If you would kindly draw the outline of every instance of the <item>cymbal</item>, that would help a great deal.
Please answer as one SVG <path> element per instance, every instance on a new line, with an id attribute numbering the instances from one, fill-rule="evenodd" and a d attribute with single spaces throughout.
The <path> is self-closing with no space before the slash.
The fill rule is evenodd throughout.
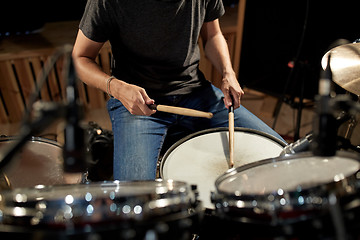
<path id="1" fill-rule="evenodd" d="M 360 43 L 352 43 L 348 44 L 341 45 L 330 50 L 323 56 L 322 61 L 322 65 L 323 69 L 326 69 L 328 57 L 331 53 L 330 64 L 332 75 L 332 80 L 341 87 L 346 90 L 350 92 L 359 96 L 360 94 Z"/>

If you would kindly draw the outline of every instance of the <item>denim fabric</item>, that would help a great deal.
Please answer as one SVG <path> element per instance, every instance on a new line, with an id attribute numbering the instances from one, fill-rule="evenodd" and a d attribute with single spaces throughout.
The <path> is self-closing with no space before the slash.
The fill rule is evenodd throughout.
<path id="1" fill-rule="evenodd" d="M 151 116 L 139 116 L 130 114 L 118 99 L 110 99 L 107 104 L 108 110 L 112 124 L 112 128 L 114 136 L 114 179 L 127 181 L 138 180 L 152 180 L 156 178 L 157 164 L 162 147 L 166 145 L 165 138 L 168 134 L 180 138 L 187 134 L 211 128 L 228 127 L 228 111 L 225 107 L 223 101 L 223 95 L 221 91 L 213 86 L 209 86 L 190 95 L 182 96 L 170 96 L 155 100 L 156 104 L 183 107 L 208 112 L 214 113 L 213 119 L 191 117 L 180 115 L 158 112 Z M 241 127 L 253 129 L 270 134 L 285 142 L 277 133 L 245 108 L 242 106 L 234 111 L 235 127 Z"/>

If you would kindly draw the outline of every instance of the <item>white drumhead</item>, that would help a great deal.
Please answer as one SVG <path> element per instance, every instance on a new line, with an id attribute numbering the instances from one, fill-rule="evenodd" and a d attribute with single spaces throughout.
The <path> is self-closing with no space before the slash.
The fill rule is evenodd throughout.
<path id="1" fill-rule="evenodd" d="M 165 154 L 160 167 L 160 174 L 163 179 L 171 179 L 197 185 L 199 192 L 199 197 L 203 202 L 204 208 L 215 209 L 210 199 L 211 192 L 215 190 L 215 180 L 229 169 L 229 153 L 228 132 L 225 127 L 221 129 L 213 129 L 202 131 L 192 135 L 177 143 Z M 279 156 L 285 145 L 285 144 L 269 135 L 248 129 L 236 128 L 234 136 L 234 168 L 260 160 Z"/>
<path id="2" fill-rule="evenodd" d="M 296 191 L 299 187 L 302 189 L 310 189 L 320 185 L 339 181 L 355 173 L 360 169 L 360 162 L 351 158 L 346 158 L 338 156 L 325 157 L 313 156 L 312 157 L 292 158 L 288 160 L 276 161 L 271 161 L 267 163 L 258 165 L 231 175 L 229 177 L 218 183 L 218 190 L 226 193 L 240 195 L 261 195 L 273 193 L 281 189 L 285 192 L 289 192 Z"/>

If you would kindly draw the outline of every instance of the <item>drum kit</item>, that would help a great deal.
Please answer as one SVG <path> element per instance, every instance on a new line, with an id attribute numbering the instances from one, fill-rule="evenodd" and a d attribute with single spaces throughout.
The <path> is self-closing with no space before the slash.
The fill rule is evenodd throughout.
<path id="1" fill-rule="evenodd" d="M 360 46 L 357 42 L 332 48 L 324 57 L 325 68 L 320 84 L 317 114 L 314 132 L 294 143 L 288 145 L 272 136 L 255 130 L 235 127 L 210 129 L 191 134 L 173 144 L 158 162 L 158 179 L 151 181 L 82 181 L 77 178 L 65 178 L 64 156 L 77 161 L 65 154 L 59 143 L 39 138 L 29 138 L 30 130 L 24 139 L 2 138 L 0 142 L 2 168 L 7 169 L 0 183 L 0 234 L 1 238 L 34 239 L 150 239 L 350 239 L 358 239 L 360 235 L 360 167 L 359 146 L 343 149 L 333 137 L 338 128 L 335 113 L 345 111 L 353 115 L 360 111 L 359 103 L 345 96 L 332 96 L 328 81 L 336 83 L 352 94 L 360 95 Z M 191 111 L 163 106 L 152 106 L 160 111 L 175 111 L 179 114 L 198 114 Z M 16 156 L 6 145 L 14 146 L 13 142 L 28 142 Z M 230 109 L 229 120 L 233 117 Z M 25 171 L 31 171 L 30 177 Z"/>

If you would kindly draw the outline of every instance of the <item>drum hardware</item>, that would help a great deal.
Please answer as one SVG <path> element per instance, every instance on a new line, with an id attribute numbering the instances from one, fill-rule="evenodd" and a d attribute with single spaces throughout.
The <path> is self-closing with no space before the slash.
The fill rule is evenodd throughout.
<path id="1" fill-rule="evenodd" d="M 357 124 L 357 120 L 356 120 L 355 116 L 352 116 L 348 123 L 348 124 L 344 137 L 346 139 L 350 139 L 353 133 L 354 129 Z"/>
<path id="2" fill-rule="evenodd" d="M 89 173 L 90 172 L 86 171 L 82 174 L 81 183 L 89 183 L 90 181 L 88 177 L 89 177 Z"/>
<path id="3" fill-rule="evenodd" d="M 314 135 L 313 131 L 309 132 L 305 136 L 298 140 L 285 146 L 283 150 L 280 154 L 280 156 L 291 155 L 296 153 L 309 151 L 311 147 L 311 145 L 314 139 Z M 347 111 L 343 111 L 337 116 L 336 121 L 336 131 L 338 131 L 339 127 L 346 122 L 352 119 L 353 119 L 353 115 L 348 113 Z M 348 149 L 353 148 L 353 146 L 351 146 L 350 141 L 345 138 L 343 138 L 339 136 L 337 136 L 337 140 L 338 144 L 337 148 L 338 150 L 343 148 Z"/>
<path id="4" fill-rule="evenodd" d="M 360 150 L 359 146 L 355 146 L 352 144 L 351 144 L 350 140 L 345 138 L 339 137 L 338 140 L 339 149 L 347 150 L 356 152 L 360 153 Z"/>
<path id="5" fill-rule="evenodd" d="M 356 152 L 360 152 L 359 150 L 359 146 L 355 146 L 352 142 L 357 136 L 358 135 L 354 135 L 354 131 L 356 132 L 355 127 L 356 129 L 358 121 L 357 117 L 360 110 L 360 103 L 358 95 L 354 98 L 352 94 L 348 93 L 343 96 L 338 97 L 338 102 L 336 103 L 335 104 L 335 108 L 345 109 L 345 111 L 348 116 L 347 122 L 343 126 L 339 126 L 339 137 L 338 135 L 340 147 L 341 148 L 348 150 L 349 149 Z"/>
<path id="6" fill-rule="evenodd" d="M 327 100 L 327 104 L 330 112 L 334 112 L 340 110 L 346 113 L 342 117 L 338 117 L 335 121 L 336 121 L 335 128 L 330 131 L 338 133 L 337 132 L 341 124 L 347 121 L 351 121 L 350 122 L 347 133 L 344 137 L 336 136 L 335 142 L 336 144 L 336 150 L 344 149 L 359 152 L 359 147 L 352 145 L 350 139 L 351 135 L 351 131 L 355 125 L 351 126 L 352 123 L 355 124 L 354 119 L 355 114 L 360 111 L 360 106 L 359 102 L 352 101 L 351 95 L 343 94 Z"/>
<path id="7" fill-rule="evenodd" d="M 308 151 L 310 148 L 311 143 L 313 140 L 313 133 L 311 132 L 307 134 L 302 138 L 293 143 L 291 143 L 285 146 L 283 150 L 280 154 L 279 156 L 283 156 L 295 154 L 296 153 Z"/>
<path id="8" fill-rule="evenodd" d="M 339 136 L 343 136 L 346 139 L 350 139 L 357 124 L 356 114 L 351 114 L 345 111 L 341 111 L 338 117 L 337 118 L 338 123 L 339 121 L 338 129 L 339 127 L 338 132 Z M 350 95 L 349 101 L 354 100 Z M 346 95 L 350 94 L 351 93 L 347 93 Z"/>

